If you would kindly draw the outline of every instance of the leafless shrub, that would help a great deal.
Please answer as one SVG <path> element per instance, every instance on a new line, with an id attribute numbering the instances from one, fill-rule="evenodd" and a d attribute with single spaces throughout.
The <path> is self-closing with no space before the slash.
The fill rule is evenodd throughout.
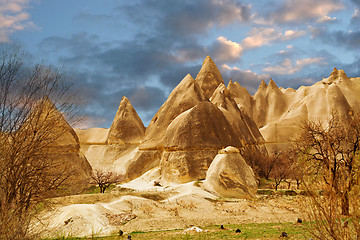
<path id="1" fill-rule="evenodd" d="M 360 148 L 360 118 L 356 115 L 351 117 L 349 121 L 340 120 L 339 116 L 333 114 L 331 119 L 327 123 L 313 122 L 307 122 L 303 128 L 302 134 L 298 140 L 296 146 L 299 158 L 302 163 L 306 164 L 308 172 L 304 178 L 304 184 L 309 194 L 308 200 L 305 204 L 304 210 L 311 226 L 309 230 L 315 239 L 360 239 L 360 214 L 359 210 L 360 204 L 360 190 L 359 186 L 360 162 L 360 158 L 359 154 Z"/>
<path id="2" fill-rule="evenodd" d="M 43 65 L 27 68 L 22 60 L 20 49 L 16 46 L 0 45 L 0 181 L 0 235 L 2 239 L 25 239 L 30 238 L 28 228 L 34 206 L 48 196 L 52 190 L 56 190 L 72 173 L 72 169 L 58 162 L 56 156 L 59 152 L 59 147 L 69 126 L 59 123 L 64 121 L 58 121 L 65 116 L 71 118 L 74 114 L 75 106 L 69 93 L 69 86 L 60 71 Z"/>
<path id="3" fill-rule="evenodd" d="M 124 180 L 124 176 L 110 171 L 95 170 L 91 176 L 92 182 L 93 183 L 98 185 L 100 189 L 100 193 L 104 193 L 107 188 L 112 184 L 115 184 L 120 182 Z"/>
<path id="4" fill-rule="evenodd" d="M 281 154 L 277 152 L 270 154 L 269 155 L 264 146 L 254 145 L 246 145 L 241 149 L 240 150 L 241 154 L 244 158 L 247 163 L 259 177 L 264 177 L 267 179 L 269 179 L 271 173 L 279 156 Z"/>
<path id="5" fill-rule="evenodd" d="M 283 153 L 282 154 L 278 153 L 276 159 L 275 163 L 274 161 L 274 166 L 270 176 L 274 179 L 275 183 L 275 190 L 277 190 L 280 184 L 284 181 L 291 176 L 291 167 L 292 163 L 291 158 L 289 158 L 287 154 Z"/>

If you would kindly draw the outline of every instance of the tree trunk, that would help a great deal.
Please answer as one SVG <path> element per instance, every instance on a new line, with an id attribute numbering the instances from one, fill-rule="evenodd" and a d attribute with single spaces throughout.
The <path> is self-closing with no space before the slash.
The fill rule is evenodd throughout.
<path id="1" fill-rule="evenodd" d="M 349 216 L 349 200 L 348 191 L 346 190 L 343 194 L 341 201 L 342 215 Z"/>
<path id="2" fill-rule="evenodd" d="M 276 180 L 275 183 L 275 189 L 277 192 L 278 189 L 279 184 L 280 186 L 281 181 L 277 182 Z"/>

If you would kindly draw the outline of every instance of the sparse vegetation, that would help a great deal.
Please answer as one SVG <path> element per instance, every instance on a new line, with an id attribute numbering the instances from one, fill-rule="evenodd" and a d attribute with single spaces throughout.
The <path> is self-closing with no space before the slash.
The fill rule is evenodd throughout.
<path id="1" fill-rule="evenodd" d="M 352 116 L 349 123 L 341 121 L 337 115 L 333 114 L 331 119 L 325 123 L 319 123 L 309 122 L 304 125 L 303 131 L 296 147 L 299 151 L 299 160 L 306 166 L 308 171 L 305 180 L 305 185 L 309 193 L 309 197 L 304 208 L 307 218 L 313 221 L 309 229 L 314 239 L 360 239 L 360 215 L 359 211 L 360 203 L 359 173 L 360 167 L 360 120 L 359 116 Z M 318 190 L 321 190 L 321 194 L 317 194 Z"/>
<path id="2" fill-rule="evenodd" d="M 110 171 L 95 170 L 92 175 L 91 177 L 92 179 L 92 183 L 97 184 L 99 188 L 100 192 L 100 193 L 104 193 L 105 191 L 110 185 L 118 183 L 124 180 L 124 176 Z"/>
<path id="3" fill-rule="evenodd" d="M 264 146 L 250 145 L 245 145 L 240 151 L 242 156 L 243 156 L 247 163 L 253 170 L 257 176 L 261 178 L 266 178 L 264 179 L 269 180 L 274 169 L 282 153 L 278 151 L 276 151 L 272 153 L 268 153 L 265 147 Z M 282 165 L 278 164 L 278 166 Z"/>
<path id="4" fill-rule="evenodd" d="M 275 185 L 275 190 L 278 190 L 279 185 L 284 181 L 291 176 L 291 172 L 293 169 L 291 168 L 292 164 L 292 162 L 288 155 L 284 153 L 275 153 L 273 157 L 274 159 L 274 163 L 272 171 L 270 172 L 270 176 L 274 179 Z"/>
<path id="5" fill-rule="evenodd" d="M 160 240 L 168 240 L 170 239 L 177 240 L 194 239 L 192 240 L 209 239 L 265 239 L 263 240 L 279 239 L 282 232 L 286 232 L 288 236 L 288 239 L 309 239 L 309 235 L 305 228 L 302 225 L 294 223 L 262 223 L 260 224 L 234 224 L 224 225 L 224 229 L 220 229 L 220 225 L 215 225 L 204 227 L 199 227 L 205 231 L 199 233 L 193 232 L 185 232 L 184 229 L 173 230 L 151 231 L 147 232 L 141 231 L 131 232 L 130 234 L 134 239 L 141 240 L 149 240 L 153 239 Z M 72 240 L 79 239 L 101 239 L 108 240 L 123 239 L 114 234 L 113 236 L 86 238 L 55 238 L 51 240 L 65 239 Z M 241 233 L 236 233 L 235 229 L 241 229 Z"/>
<path id="6" fill-rule="evenodd" d="M 65 116 L 72 118 L 75 109 L 74 102 L 69 94 L 69 87 L 63 74 L 59 71 L 43 65 L 29 66 L 23 62 L 21 51 L 18 46 L 10 46 L 5 44 L 0 46 L 0 182 L 0 233 L 1 239 L 25 239 L 32 238 L 29 234 L 29 224 L 36 205 L 57 190 L 73 173 L 73 169 L 57 160 L 58 142 L 67 130 L 67 126 L 59 124 L 59 119 Z"/>

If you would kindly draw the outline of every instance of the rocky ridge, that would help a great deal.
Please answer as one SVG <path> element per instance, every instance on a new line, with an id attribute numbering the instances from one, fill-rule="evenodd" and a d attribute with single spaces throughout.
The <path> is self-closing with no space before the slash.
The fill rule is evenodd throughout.
<path id="1" fill-rule="evenodd" d="M 277 149 L 289 146 L 289 143 L 296 137 L 302 123 L 307 120 L 324 122 L 331 118 L 332 113 L 337 113 L 343 121 L 347 121 L 352 114 L 360 111 L 360 94 L 360 78 L 349 78 L 343 70 L 338 70 L 335 68 L 328 78 L 322 80 L 311 86 L 303 86 L 296 90 L 290 88 L 286 89 L 279 88 L 272 79 L 268 85 L 263 81 L 260 85 L 255 95 L 250 98 L 241 97 L 239 87 L 232 83 L 228 87 L 234 99 L 240 108 L 246 109 L 259 127 L 268 147 Z"/>
<path id="2" fill-rule="evenodd" d="M 205 178 L 207 169 L 219 150 L 231 145 L 239 148 L 245 144 L 254 144 L 263 140 L 254 122 L 240 110 L 226 88 L 220 73 L 212 59 L 208 56 L 204 61 L 203 65 L 195 81 L 189 73 L 174 89 L 155 115 L 146 130 L 145 135 L 139 149 L 127 167 L 126 174 L 130 181 L 156 166 L 160 166 L 163 180 L 173 182 L 186 182 L 198 179 Z"/>
<path id="3" fill-rule="evenodd" d="M 167 99 L 154 116 L 142 137 L 142 123 L 126 98 L 123 98 L 105 143 L 88 147 L 86 155 L 96 167 L 106 166 L 110 169 L 124 174 L 128 181 L 134 179 L 155 167 L 159 167 L 163 181 L 176 182 L 186 182 L 205 178 L 207 170 L 219 150 L 231 145 L 239 148 L 248 144 L 255 144 L 264 141 L 255 123 L 248 114 L 239 109 L 229 90 L 225 86 L 221 75 L 213 60 L 208 55 L 204 60 L 203 65 L 195 79 L 189 74 L 174 88 Z M 135 134 L 136 140 L 141 139 L 137 145 L 125 154 L 115 155 L 108 154 L 116 151 L 109 151 L 109 147 L 123 145 L 130 142 L 135 146 L 131 141 L 123 139 L 124 133 L 130 133 L 125 129 L 132 129 Z M 126 115 L 128 120 L 124 120 Z"/>

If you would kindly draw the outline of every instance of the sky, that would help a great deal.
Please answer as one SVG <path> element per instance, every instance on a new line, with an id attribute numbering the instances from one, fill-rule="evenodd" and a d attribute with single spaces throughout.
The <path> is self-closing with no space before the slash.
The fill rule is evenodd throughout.
<path id="1" fill-rule="evenodd" d="M 271 77 L 279 87 L 294 88 L 304 85 L 310 85 L 330 75 L 334 67 L 345 70 L 349 77 L 360 77 L 360 0 L 263 0 L 259 1 L 229 0 L 75 0 L 0 0 L 0 43 L 20 43 L 24 51 L 36 62 L 42 62 L 60 69 L 74 81 L 74 87 L 84 100 L 82 110 L 88 117 L 80 127 L 110 127 L 122 97 L 127 96 L 144 123 L 146 127 L 158 109 L 163 104 L 174 87 L 189 73 L 195 78 L 206 56 L 210 55 L 217 65 L 226 84 L 232 79 L 248 89 L 251 94 L 255 93 L 262 80 L 268 83 Z"/>

